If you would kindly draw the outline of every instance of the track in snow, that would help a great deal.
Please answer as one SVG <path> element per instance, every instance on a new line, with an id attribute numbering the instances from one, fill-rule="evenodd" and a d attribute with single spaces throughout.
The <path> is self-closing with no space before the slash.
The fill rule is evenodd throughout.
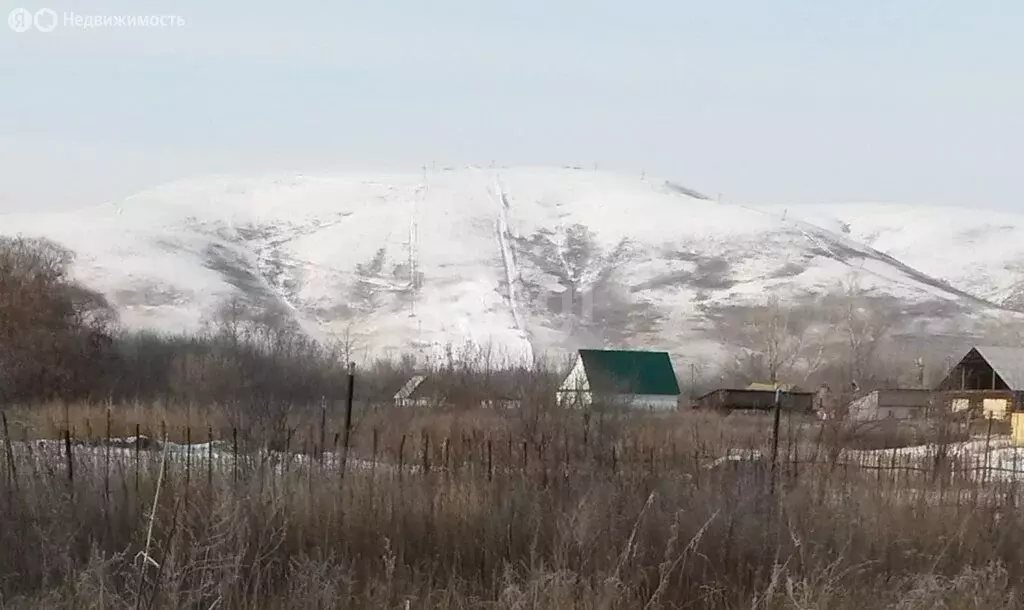
<path id="1" fill-rule="evenodd" d="M 496 174 L 494 180 L 494 191 L 493 195 L 498 207 L 496 230 L 506 280 L 507 296 L 515 328 L 527 339 L 527 345 L 530 345 L 525 328 L 520 315 L 515 288 L 516 282 L 520 276 L 508 239 L 510 232 L 507 213 L 509 206 L 508 200 L 500 181 L 500 176 Z M 530 349 L 532 359 L 532 345 Z"/>

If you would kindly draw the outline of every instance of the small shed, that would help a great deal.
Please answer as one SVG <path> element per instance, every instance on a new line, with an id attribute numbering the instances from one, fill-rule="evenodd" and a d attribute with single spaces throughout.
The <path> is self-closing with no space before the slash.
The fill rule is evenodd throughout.
<path id="1" fill-rule="evenodd" d="M 848 404 L 848 414 L 850 419 L 856 421 L 872 421 L 890 419 L 904 420 L 913 419 L 925 419 L 928 415 L 930 406 L 937 393 L 927 389 L 883 389 L 874 391 Z"/>
<path id="2" fill-rule="evenodd" d="M 557 391 L 560 404 L 567 407 L 588 407 L 597 402 L 604 404 L 654 410 L 675 410 L 678 406 L 680 390 L 668 351 L 643 351 L 582 349 L 577 352 L 574 364 Z"/>
<path id="3" fill-rule="evenodd" d="M 524 393 L 514 381 L 499 378 L 487 380 L 477 379 L 457 379 L 447 378 L 442 374 L 418 374 L 412 376 L 393 396 L 394 406 L 400 408 L 420 408 L 450 406 L 473 407 L 496 409 L 512 409 L 521 407 Z"/>
<path id="4" fill-rule="evenodd" d="M 428 376 L 424 375 L 414 375 L 393 395 L 394 407 L 404 408 L 409 407 L 424 407 L 435 406 L 442 398 L 436 390 L 434 384 L 428 383 Z"/>
<path id="5" fill-rule="evenodd" d="M 977 412 L 987 418 L 1008 419 L 1011 412 L 1020 410 L 1024 404 L 1024 349 L 1020 348 L 989 346 L 975 346 L 953 367 L 937 388 L 943 394 L 946 405 L 954 412 Z"/>
<path id="6" fill-rule="evenodd" d="M 786 391 L 780 388 L 778 390 L 745 388 L 739 389 L 719 388 L 697 398 L 696 407 L 702 409 L 730 410 L 756 410 L 765 411 L 774 409 L 777 391 L 779 395 L 781 409 L 796 412 L 811 412 L 814 407 L 814 394 L 806 391 Z"/>

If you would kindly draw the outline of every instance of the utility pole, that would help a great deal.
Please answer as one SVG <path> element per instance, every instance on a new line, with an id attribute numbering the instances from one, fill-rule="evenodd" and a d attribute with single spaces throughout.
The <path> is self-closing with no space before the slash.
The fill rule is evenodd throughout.
<path id="1" fill-rule="evenodd" d="M 695 370 L 695 363 L 691 362 L 690 364 L 691 380 L 691 387 L 690 391 L 692 400 L 696 398 Z"/>
<path id="2" fill-rule="evenodd" d="M 776 388 L 774 407 L 772 440 L 771 459 L 770 486 L 770 493 L 774 496 L 776 483 L 777 467 L 781 405 L 781 397 L 782 391 Z"/>

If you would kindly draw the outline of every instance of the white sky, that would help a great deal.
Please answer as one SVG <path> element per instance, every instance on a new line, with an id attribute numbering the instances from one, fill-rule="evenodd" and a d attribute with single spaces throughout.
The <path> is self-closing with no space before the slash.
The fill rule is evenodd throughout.
<path id="1" fill-rule="evenodd" d="M 399 0 L 319 2 L 168 0 L 1 0 L 4 16 L 17 6 L 99 16 L 179 15 L 181 27 L 78 29 L 59 24 L 55 32 L 15 32 L 0 25 L 0 212 L 50 209 L 102 202 L 177 178 L 211 172 L 370 167 L 413 170 L 429 164 L 578 164 L 660 176 L 733 201 L 786 204 L 855 201 L 950 204 L 1024 211 L 1024 187 L 1018 177 L 1024 146 L 1024 4 L 1017 1 L 916 0 L 853 2 L 735 0 L 638 2 L 594 0 Z"/>

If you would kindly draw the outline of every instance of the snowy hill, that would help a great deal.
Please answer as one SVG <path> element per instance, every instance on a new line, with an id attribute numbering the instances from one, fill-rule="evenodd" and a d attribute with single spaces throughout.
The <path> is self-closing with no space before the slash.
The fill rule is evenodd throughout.
<path id="1" fill-rule="evenodd" d="M 220 177 L 174 183 L 110 204 L 61 214 L 0 216 L 0 231 L 7 234 L 45 235 L 77 252 L 75 272 L 81 281 L 105 293 L 120 311 L 123 325 L 176 332 L 195 330 L 225 302 L 235 296 L 317 337 L 347 337 L 367 354 L 436 353 L 447 344 L 490 344 L 503 355 L 588 346 L 660 347 L 687 353 L 717 349 L 705 330 L 709 310 L 762 303 L 770 293 L 792 300 L 811 299 L 856 271 L 863 286 L 928 311 L 984 312 L 1024 305 L 1024 290 L 1017 267 L 1024 259 L 1024 217 L 981 215 L 966 220 L 942 208 L 858 207 L 754 208 L 711 201 L 691 190 L 662 181 L 575 169 L 527 168 L 498 169 L 462 168 L 402 175 L 363 175 Z"/>
<path id="2" fill-rule="evenodd" d="M 849 205 L 795 206 L 783 212 L 842 234 L 851 239 L 888 254 L 926 274 L 943 280 L 973 295 L 1010 309 L 1024 310 L 1024 216 L 977 209 L 899 205 L 859 204 Z"/>

